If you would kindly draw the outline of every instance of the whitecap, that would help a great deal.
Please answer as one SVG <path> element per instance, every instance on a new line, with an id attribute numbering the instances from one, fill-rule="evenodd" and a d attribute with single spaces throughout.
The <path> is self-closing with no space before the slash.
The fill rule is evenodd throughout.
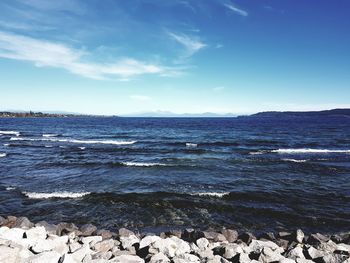
<path id="1" fill-rule="evenodd" d="M 213 197 L 217 197 L 221 198 L 225 196 L 230 194 L 230 192 L 202 192 L 198 193 L 193 193 L 190 195 L 206 196 Z"/>
<path id="2" fill-rule="evenodd" d="M 284 154 L 295 154 L 302 153 L 300 154 L 307 153 L 305 154 L 310 153 L 350 153 L 350 150 L 344 150 L 326 149 L 317 149 L 305 148 L 302 148 L 298 149 L 282 149 L 272 150 L 271 152 L 275 153 Z"/>
<path id="3" fill-rule="evenodd" d="M 298 163 L 302 163 L 307 162 L 307 160 L 303 160 L 291 159 L 286 158 L 281 160 L 285 161 Z"/>
<path id="4" fill-rule="evenodd" d="M 77 147 L 82 150 L 86 149 L 86 147 Z"/>
<path id="5" fill-rule="evenodd" d="M 249 152 L 250 155 L 261 155 L 265 153 L 265 151 L 258 151 L 254 152 Z"/>
<path id="6" fill-rule="evenodd" d="M 45 145 L 45 148 L 52 148 L 54 146 L 50 145 Z"/>
<path id="7" fill-rule="evenodd" d="M 8 155 L 5 153 L 0 153 L 0 158 L 5 157 Z"/>
<path id="8" fill-rule="evenodd" d="M 197 147 L 198 145 L 199 144 L 191 143 L 186 143 L 186 147 Z"/>
<path id="9" fill-rule="evenodd" d="M 35 138 L 31 138 L 15 137 L 11 137 L 10 140 L 15 141 L 42 141 L 61 142 L 73 143 L 84 144 L 103 144 L 122 145 L 130 145 L 135 143 L 138 141 L 126 141 L 106 140 L 87 140 L 67 139 L 47 138 L 39 138 L 41 139 Z"/>
<path id="10" fill-rule="evenodd" d="M 56 137 L 59 135 L 57 134 L 44 134 L 41 136 L 46 137 Z"/>
<path id="11" fill-rule="evenodd" d="M 161 166 L 166 166 L 165 164 L 157 163 L 151 163 L 135 162 L 122 162 L 123 165 L 128 166 L 143 167 Z"/>
<path id="12" fill-rule="evenodd" d="M 6 143 L 4 144 L 2 145 L 4 146 L 9 146 L 11 144 Z"/>
<path id="13" fill-rule="evenodd" d="M 40 199 L 59 198 L 80 198 L 82 197 L 90 194 L 90 192 L 70 192 L 64 191 L 62 192 L 43 193 L 33 192 L 23 192 L 24 195 L 31 199 Z"/>
<path id="14" fill-rule="evenodd" d="M 9 186 L 5 188 L 7 189 L 5 190 L 10 191 L 16 189 L 15 187 Z"/>
<path id="15" fill-rule="evenodd" d="M 20 132 L 16 131 L 0 131 L 0 135 L 12 135 L 19 136 L 20 134 Z"/>

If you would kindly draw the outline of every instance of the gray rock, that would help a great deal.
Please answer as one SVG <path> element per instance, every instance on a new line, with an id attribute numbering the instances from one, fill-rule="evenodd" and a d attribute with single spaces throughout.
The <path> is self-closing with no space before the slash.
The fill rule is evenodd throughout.
<path id="1" fill-rule="evenodd" d="M 158 240 L 162 239 L 161 238 L 157 236 L 153 235 L 149 236 L 147 236 L 141 239 L 139 249 L 141 249 L 145 247 L 149 246 Z"/>
<path id="2" fill-rule="evenodd" d="M 80 227 L 80 231 L 82 236 L 91 236 L 97 229 L 97 227 L 91 224 L 86 224 Z"/>
<path id="3" fill-rule="evenodd" d="M 108 262 L 119 263 L 144 263 L 144 260 L 141 258 L 137 256 L 129 255 L 119 255 L 121 256 L 117 256 Z"/>
<path id="4" fill-rule="evenodd" d="M 316 246 L 320 245 L 320 244 L 328 241 L 329 239 L 329 238 L 319 233 L 315 233 L 317 234 L 312 234 L 308 237 L 307 242 L 308 244 Z"/>
<path id="5" fill-rule="evenodd" d="M 237 237 L 244 242 L 249 245 L 253 239 L 257 239 L 256 238 L 253 234 L 249 232 L 246 232 L 241 234 Z"/>
<path id="6" fill-rule="evenodd" d="M 224 235 L 220 233 L 212 231 L 203 231 L 204 237 L 209 240 L 216 242 L 220 242 L 227 241 Z"/>
<path id="7" fill-rule="evenodd" d="M 208 248 L 209 246 L 209 241 L 205 238 L 204 237 L 199 239 L 196 242 L 197 245 L 200 250 L 204 250 Z"/>
<path id="8" fill-rule="evenodd" d="M 238 232 L 236 230 L 228 229 L 224 229 L 220 232 L 223 234 L 227 241 L 231 243 L 236 241 L 238 238 Z"/>
<path id="9" fill-rule="evenodd" d="M 24 229 L 29 229 L 35 226 L 34 225 L 32 222 L 31 223 L 27 217 L 19 217 L 19 219 L 18 217 L 12 227 L 14 227 Z"/>
<path id="10" fill-rule="evenodd" d="M 78 227 L 74 224 L 73 223 L 69 223 L 61 222 L 63 223 L 59 223 L 57 226 L 56 234 L 59 236 L 70 233 L 71 232 L 77 232 L 79 231 Z"/>
<path id="11" fill-rule="evenodd" d="M 287 255 L 287 258 L 294 259 L 294 260 L 299 259 L 305 259 L 305 257 L 303 253 L 303 249 L 299 246 L 296 247 L 288 251 L 286 255 Z"/>
<path id="12" fill-rule="evenodd" d="M 209 263 L 229 263 L 229 261 L 224 258 L 220 257 L 222 256 L 217 255 L 216 254 L 213 258 L 206 261 L 204 262 Z"/>
<path id="13" fill-rule="evenodd" d="M 89 237 L 85 237 L 81 238 L 81 242 L 84 244 L 89 244 L 90 246 L 91 247 L 92 247 L 98 242 L 102 241 L 102 237 L 100 236 L 87 236 Z"/>
<path id="14" fill-rule="evenodd" d="M 347 259 L 348 257 L 343 255 L 337 254 L 328 254 L 326 255 L 322 258 L 325 263 L 341 263 Z"/>
<path id="15" fill-rule="evenodd" d="M 305 249 L 306 254 L 306 258 L 309 259 L 314 259 L 322 257 L 326 254 L 325 252 L 317 249 L 311 246 L 310 247 Z"/>
<path id="16" fill-rule="evenodd" d="M 111 250 L 114 246 L 114 240 L 110 239 L 106 240 L 104 240 L 96 243 L 93 247 L 94 250 L 98 252 L 106 252 Z"/>
<path id="17" fill-rule="evenodd" d="M 37 223 L 36 222 L 35 226 L 43 226 L 45 229 L 48 235 L 49 234 L 56 234 L 57 232 L 57 225 L 47 223 L 46 221 L 41 221 Z"/>
<path id="18" fill-rule="evenodd" d="M 227 259 L 232 259 L 234 257 L 238 254 L 244 253 L 243 249 L 242 248 L 239 244 L 229 244 L 222 246 L 225 248 L 224 253 L 222 256 Z"/>
<path id="19" fill-rule="evenodd" d="M 0 227 L 4 224 L 6 223 L 6 219 L 4 217 L 0 216 Z"/>
<path id="20" fill-rule="evenodd" d="M 93 261 L 95 259 L 100 259 L 109 260 L 113 255 L 111 251 L 106 251 L 108 252 L 100 252 L 93 254 L 92 253 L 92 257 Z"/>
<path id="21" fill-rule="evenodd" d="M 80 262 L 84 261 L 82 260 L 87 256 L 85 255 L 89 255 L 93 252 L 92 251 L 89 246 L 88 244 L 84 244 L 84 245 L 73 253 L 71 254 L 74 260 Z"/>
<path id="22" fill-rule="evenodd" d="M 125 228 L 120 228 L 119 231 L 119 236 L 122 237 L 128 237 L 132 235 L 135 235 L 135 233 Z"/>
<path id="23" fill-rule="evenodd" d="M 149 263 L 169 263 L 170 261 L 170 259 L 164 255 L 164 254 L 160 252 L 160 253 L 153 255 L 150 260 Z"/>
<path id="24" fill-rule="evenodd" d="M 7 227 L 12 228 L 15 223 L 16 223 L 17 217 L 13 216 L 8 216 L 6 219 L 6 220 L 2 226 L 6 226 Z"/>
<path id="25" fill-rule="evenodd" d="M 268 263 L 273 262 L 277 262 L 285 258 L 277 251 L 273 250 L 272 249 L 268 247 L 264 247 L 259 257 L 259 262 Z"/>
<path id="26" fill-rule="evenodd" d="M 113 236 L 112 232 L 108 231 L 110 230 L 105 230 L 104 229 L 96 231 L 96 235 L 98 236 L 102 236 L 102 238 L 103 240 L 112 238 Z"/>
<path id="27" fill-rule="evenodd" d="M 261 239 L 263 240 L 276 241 L 276 237 L 275 237 L 274 233 L 270 232 L 266 232 L 268 233 L 264 233 L 261 235 L 259 237 L 260 241 Z"/>
<path id="28" fill-rule="evenodd" d="M 134 235 L 126 235 L 124 236 L 120 236 L 120 241 L 122 245 L 122 246 L 124 249 L 128 249 L 133 246 L 133 245 L 138 243 L 140 242 L 139 238 Z"/>

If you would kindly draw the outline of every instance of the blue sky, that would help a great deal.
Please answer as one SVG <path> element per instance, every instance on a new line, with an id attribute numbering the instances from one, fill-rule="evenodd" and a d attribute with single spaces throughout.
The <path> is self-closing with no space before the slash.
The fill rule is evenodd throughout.
<path id="1" fill-rule="evenodd" d="M 12 109 L 41 111 L 54 110 L 98 114 L 123 114 L 154 111 L 171 111 L 177 113 L 223 112 L 238 113 L 250 113 L 266 110 L 315 110 L 339 107 L 350 107 L 350 0 L 297 1 L 293 0 L 77 0 L 2 0 L 0 6 L 0 110 Z"/>

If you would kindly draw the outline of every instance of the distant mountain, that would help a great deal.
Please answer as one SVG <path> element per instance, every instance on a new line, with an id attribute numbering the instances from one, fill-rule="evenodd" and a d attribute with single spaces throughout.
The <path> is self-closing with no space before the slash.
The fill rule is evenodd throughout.
<path id="1" fill-rule="evenodd" d="M 299 118 L 320 117 L 345 117 L 350 118 L 350 109 L 331 109 L 333 110 L 313 111 L 287 111 L 283 112 L 275 111 L 261 112 L 254 114 L 246 116 L 240 116 L 238 117 L 268 118 Z"/>
<path id="2" fill-rule="evenodd" d="M 232 113 L 222 114 L 208 112 L 202 113 L 187 113 L 179 114 L 168 111 L 155 111 L 153 112 L 136 113 L 134 114 L 123 115 L 120 117 L 162 117 L 166 118 L 169 117 L 235 117 L 238 115 L 230 114 Z"/>

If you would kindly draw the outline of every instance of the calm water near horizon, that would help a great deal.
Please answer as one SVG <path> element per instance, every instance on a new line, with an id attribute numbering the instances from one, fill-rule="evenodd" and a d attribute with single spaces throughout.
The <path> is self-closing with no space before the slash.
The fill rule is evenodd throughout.
<path id="1" fill-rule="evenodd" d="M 170 228 L 200 227 L 204 229 L 225 226 L 257 232 L 285 228 L 302 228 L 307 231 L 335 232 L 349 230 L 350 220 L 350 119 L 338 118 L 281 120 L 248 118 L 0 118 L 0 215 L 26 216 L 34 221 L 44 220 L 55 223 L 63 221 L 79 224 L 88 223 L 111 229 L 122 226 L 143 231 L 159 231 Z"/>

